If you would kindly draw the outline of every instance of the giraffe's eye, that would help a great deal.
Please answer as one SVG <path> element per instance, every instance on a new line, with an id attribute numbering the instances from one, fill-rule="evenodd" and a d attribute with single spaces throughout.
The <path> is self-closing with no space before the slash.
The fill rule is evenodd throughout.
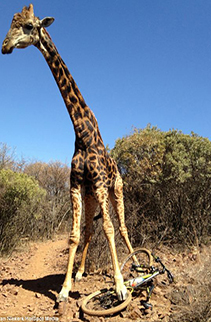
<path id="1" fill-rule="evenodd" d="M 28 23 L 24 25 L 24 29 L 25 28 L 28 30 L 32 30 L 33 28 L 33 27 L 32 23 Z"/>

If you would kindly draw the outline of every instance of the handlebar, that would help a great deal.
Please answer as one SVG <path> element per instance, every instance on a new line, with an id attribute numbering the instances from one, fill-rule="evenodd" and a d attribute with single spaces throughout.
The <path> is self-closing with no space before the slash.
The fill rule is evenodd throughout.
<path id="1" fill-rule="evenodd" d="M 162 266 L 162 270 L 158 271 L 161 273 L 159 274 L 164 274 L 166 272 L 170 283 L 172 283 L 174 280 L 174 278 L 172 274 L 165 266 L 162 262 L 160 258 L 157 256 L 153 254 L 152 255 L 155 261 L 161 265 Z"/>
<path id="2" fill-rule="evenodd" d="M 145 269 L 150 268 L 152 272 L 157 271 L 160 273 L 158 274 L 164 274 L 166 272 L 170 283 L 172 283 L 174 280 L 174 278 L 172 274 L 166 267 L 162 262 L 160 258 L 152 253 L 152 255 L 156 263 L 160 264 L 162 268 L 160 269 L 157 268 L 153 266 L 149 267 L 144 267 L 140 265 L 135 264 L 137 263 L 132 263 L 131 271 L 144 272 Z"/>

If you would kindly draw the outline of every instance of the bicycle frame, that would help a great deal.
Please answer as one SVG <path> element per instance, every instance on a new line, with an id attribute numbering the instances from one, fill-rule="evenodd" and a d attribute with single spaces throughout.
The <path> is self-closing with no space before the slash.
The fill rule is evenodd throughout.
<path id="1" fill-rule="evenodd" d="M 125 282 L 126 287 L 129 286 L 133 288 L 139 287 L 140 286 L 148 282 L 154 278 L 161 273 L 159 272 L 161 271 L 157 270 L 155 271 L 153 272 L 155 273 L 152 273 L 142 276 L 137 277 L 129 280 Z"/>
<path id="2" fill-rule="evenodd" d="M 170 283 L 173 282 L 173 276 L 171 273 L 165 266 L 161 261 L 159 257 L 153 254 L 152 255 L 155 261 L 161 265 L 162 269 L 160 271 L 158 268 L 154 268 L 154 266 L 151 266 L 150 269 L 152 272 L 145 275 L 139 276 L 135 278 L 129 280 L 125 282 L 125 284 L 127 287 L 129 286 L 133 288 L 136 288 L 150 281 L 158 275 L 160 274 L 164 274 L 166 272 L 169 279 Z M 142 272 L 142 266 L 141 266 L 134 264 L 133 264 L 131 268 L 131 270 L 138 272 Z"/>

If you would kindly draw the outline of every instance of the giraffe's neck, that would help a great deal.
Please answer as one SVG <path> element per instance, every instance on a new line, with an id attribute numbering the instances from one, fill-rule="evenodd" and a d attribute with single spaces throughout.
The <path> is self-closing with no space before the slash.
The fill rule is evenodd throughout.
<path id="1" fill-rule="evenodd" d="M 41 51 L 47 62 L 50 68 L 62 95 L 69 114 L 73 123 L 76 136 L 76 142 L 80 145 L 85 148 L 93 144 L 103 144 L 99 131 L 97 121 L 93 113 L 86 104 L 73 78 L 61 57 L 58 52 L 49 35 L 43 27 L 40 31 L 40 40 L 35 46 Z"/>

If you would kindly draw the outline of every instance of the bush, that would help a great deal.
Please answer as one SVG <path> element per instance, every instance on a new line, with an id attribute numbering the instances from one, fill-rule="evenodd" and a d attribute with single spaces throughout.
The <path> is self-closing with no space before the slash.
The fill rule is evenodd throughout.
<path id="1" fill-rule="evenodd" d="M 51 163 L 37 162 L 31 163 L 25 166 L 24 172 L 29 175 L 34 177 L 38 182 L 40 186 L 46 191 L 45 210 L 45 219 L 46 231 L 45 233 L 46 237 L 51 237 L 52 234 L 60 228 L 64 230 L 68 227 L 68 231 L 70 224 L 67 222 L 69 219 L 71 211 L 70 192 L 70 168 L 66 164 L 62 164 L 61 162 L 56 161 Z"/>
<path id="2" fill-rule="evenodd" d="M 22 173 L 16 173 L 11 170 L 2 169 L 0 172 L 0 233 L 1 237 L 0 244 L 0 253 L 6 253 L 14 248 L 22 237 L 30 236 L 30 240 L 38 235 L 39 231 L 39 227 L 38 223 L 42 217 L 42 203 L 46 194 L 44 189 L 40 188 L 38 182 L 34 179 Z"/>
<path id="3" fill-rule="evenodd" d="M 117 140 L 111 155 L 117 160 L 120 171 L 124 181 L 124 187 L 126 222 L 129 231 L 130 237 L 134 245 L 141 245 L 147 242 L 158 243 L 162 241 L 168 243 L 177 243 L 189 245 L 193 244 L 197 244 L 205 240 L 211 234 L 211 209 L 210 205 L 211 195 L 211 143 L 208 139 L 200 137 L 194 134 L 186 135 L 177 131 L 162 132 L 155 128 L 148 127 L 143 130 L 136 130 L 130 135 Z"/>
<path id="4" fill-rule="evenodd" d="M 0 253 L 4 253 L 11 251 L 16 245 L 17 241 L 22 239 L 27 235 L 27 240 L 45 238 L 51 238 L 55 232 L 69 230 L 70 223 L 68 223 L 71 212 L 71 207 L 69 191 L 69 179 L 70 169 L 67 165 L 57 161 L 48 163 L 38 162 L 28 163 L 25 159 L 18 160 L 15 156 L 15 151 L 5 144 L 0 142 L 0 217 L 0 231 L 1 235 L 0 248 Z M 41 192 L 42 198 L 38 199 Z"/>

